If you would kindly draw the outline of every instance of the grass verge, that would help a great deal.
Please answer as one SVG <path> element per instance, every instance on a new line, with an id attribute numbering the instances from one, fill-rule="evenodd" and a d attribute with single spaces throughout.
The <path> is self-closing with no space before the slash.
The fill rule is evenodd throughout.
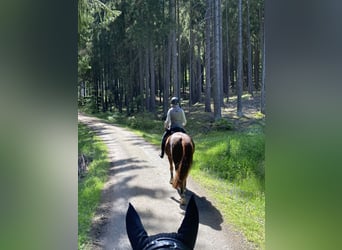
<path id="1" fill-rule="evenodd" d="M 196 143 L 196 151 L 194 157 L 194 163 L 190 174 L 193 179 L 203 187 L 214 200 L 217 207 L 221 212 L 226 222 L 231 224 L 259 249 L 265 249 L 265 197 L 264 174 L 264 136 L 261 134 L 247 134 L 239 132 L 228 131 L 226 132 L 211 132 L 206 136 L 198 135 L 193 138 Z"/>
<path id="2" fill-rule="evenodd" d="M 191 178 L 201 185 L 214 200 L 214 204 L 221 213 L 225 221 L 234 226 L 235 229 L 243 233 L 247 240 L 253 243 L 257 249 L 265 249 L 265 196 L 263 192 L 260 196 L 250 197 L 244 197 L 241 186 L 233 183 L 230 183 L 225 180 L 213 177 L 208 173 L 201 171 L 195 166 L 191 171 Z M 249 183 L 248 179 L 245 183 Z"/>
<path id="3" fill-rule="evenodd" d="M 107 154 L 107 149 L 104 143 L 102 143 L 85 125 L 78 123 L 78 145 L 79 153 L 82 153 L 93 160 L 89 164 L 87 173 L 85 177 L 79 180 L 78 185 L 78 249 L 86 249 L 89 242 L 88 236 L 92 219 L 100 199 L 102 189 L 107 177 L 107 172 L 109 165 Z"/>

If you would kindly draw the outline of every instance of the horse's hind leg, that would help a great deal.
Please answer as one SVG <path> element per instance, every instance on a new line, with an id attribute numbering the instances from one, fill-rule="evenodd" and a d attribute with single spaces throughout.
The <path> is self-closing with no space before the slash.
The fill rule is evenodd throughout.
<path id="1" fill-rule="evenodd" d="M 170 179 L 169 183 L 172 184 L 173 182 L 173 164 L 171 159 L 169 158 L 171 157 L 168 157 L 169 161 L 170 169 Z"/>
<path id="2" fill-rule="evenodd" d="M 186 203 L 185 193 L 186 187 L 186 182 L 185 179 L 182 183 L 182 187 L 180 189 L 180 197 L 181 195 L 180 203 L 181 205 L 185 205 Z"/>
<path id="3" fill-rule="evenodd" d="M 173 184 L 173 172 L 171 168 L 170 171 L 170 179 L 169 183 L 172 184 Z"/>
<path id="4" fill-rule="evenodd" d="M 180 203 L 181 205 L 185 205 L 186 204 L 186 200 L 184 192 L 181 196 Z"/>

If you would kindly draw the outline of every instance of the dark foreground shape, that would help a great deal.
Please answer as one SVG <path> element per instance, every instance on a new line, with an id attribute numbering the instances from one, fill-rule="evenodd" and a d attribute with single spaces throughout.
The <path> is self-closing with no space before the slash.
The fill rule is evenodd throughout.
<path id="1" fill-rule="evenodd" d="M 198 209 L 194 197 L 192 195 L 188 204 L 184 218 L 180 227 L 177 232 L 169 233 L 161 233 L 156 235 L 150 236 L 146 232 L 139 216 L 133 206 L 129 202 L 129 207 L 126 216 L 126 228 L 127 234 L 133 250 L 142 250 L 165 249 L 169 249 L 190 250 L 194 248 L 197 236 L 199 220 Z"/>

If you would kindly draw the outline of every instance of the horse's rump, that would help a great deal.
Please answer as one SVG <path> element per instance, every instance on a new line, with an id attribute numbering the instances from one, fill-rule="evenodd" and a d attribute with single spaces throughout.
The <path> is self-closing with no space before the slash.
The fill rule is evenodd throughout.
<path id="1" fill-rule="evenodd" d="M 180 132 L 176 132 L 169 137 L 166 144 L 169 150 L 166 150 L 166 153 L 171 156 L 173 162 L 175 167 L 176 173 L 175 178 L 173 182 L 173 187 L 176 188 L 181 187 L 183 182 L 185 181 L 187 177 L 192 163 L 194 150 L 195 149 L 194 144 L 192 139 L 189 135 Z"/>

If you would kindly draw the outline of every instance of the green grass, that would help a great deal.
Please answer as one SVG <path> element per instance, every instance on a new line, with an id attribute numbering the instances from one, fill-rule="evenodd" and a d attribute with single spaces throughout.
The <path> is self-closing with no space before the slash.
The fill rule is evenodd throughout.
<path id="1" fill-rule="evenodd" d="M 209 172 L 217 177 L 231 181 L 240 181 L 253 176 L 260 180 L 260 185 L 263 186 L 264 180 L 264 143 L 265 139 L 263 134 L 247 134 L 242 132 L 228 131 L 215 131 L 205 136 L 200 134 L 193 137 L 196 142 L 196 148 L 200 153 L 196 154 L 195 160 L 201 170 Z"/>
<path id="2" fill-rule="evenodd" d="M 254 179 L 246 180 L 246 186 L 234 184 L 222 179 L 216 178 L 207 173 L 200 171 L 195 165 L 191 171 L 191 177 L 198 183 L 205 188 L 210 196 L 214 198 L 215 205 L 220 211 L 226 222 L 230 224 L 234 225 L 235 229 L 242 232 L 248 240 L 255 244 L 260 249 L 265 249 L 265 197 L 264 193 L 252 196 L 249 194 L 250 190 L 245 193 L 244 188 L 248 187 L 254 189 L 253 184 L 250 184 L 256 181 Z"/>
<path id="3" fill-rule="evenodd" d="M 109 166 L 109 162 L 107 156 L 107 150 L 105 144 L 100 141 L 85 125 L 79 124 L 78 127 L 78 143 L 79 153 L 83 153 L 88 157 L 92 158 L 92 160 L 88 167 L 88 171 L 85 177 L 79 180 L 78 187 L 78 249 L 85 249 L 89 240 L 88 238 L 91 222 L 100 199 L 101 191 L 107 178 L 107 171 Z"/>
<path id="4" fill-rule="evenodd" d="M 220 210 L 226 222 L 234 225 L 236 229 L 242 232 L 248 240 L 255 244 L 258 249 L 265 249 L 265 168 L 264 164 L 265 160 L 264 156 L 265 152 L 265 139 L 263 125 L 254 124 L 242 131 L 235 131 L 230 121 L 224 119 L 215 123 L 209 113 L 203 113 L 200 106 L 197 110 L 193 109 L 191 113 L 187 118 L 188 122 L 187 131 L 193 138 L 196 145 L 193 168 L 190 173 L 191 177 L 193 178 L 204 187 L 213 199 L 216 207 Z M 122 115 L 106 113 L 97 116 L 110 122 L 125 126 L 155 145 L 159 147 L 161 137 L 163 133 L 163 120 L 152 114 L 135 114 L 134 116 L 126 117 Z"/>
<path id="5" fill-rule="evenodd" d="M 196 148 L 193 167 L 191 173 L 192 178 L 202 185 L 214 199 L 217 207 L 222 213 L 226 221 L 235 226 L 237 230 L 243 232 L 247 239 L 252 242 L 260 249 L 265 249 L 265 196 L 264 173 L 264 134 L 248 134 L 230 131 L 224 132 L 219 132 L 215 131 L 208 134 L 206 136 L 200 135 L 195 136 Z"/>
<path id="6" fill-rule="evenodd" d="M 160 119 L 157 118 L 154 114 L 148 113 L 141 113 L 137 114 L 127 117 L 122 114 L 106 112 L 104 113 L 90 114 L 104 120 L 107 122 L 124 127 L 134 132 L 138 135 L 144 138 L 148 141 L 156 145 L 160 143 L 163 132 L 164 134 L 163 124 L 164 122 Z"/>

